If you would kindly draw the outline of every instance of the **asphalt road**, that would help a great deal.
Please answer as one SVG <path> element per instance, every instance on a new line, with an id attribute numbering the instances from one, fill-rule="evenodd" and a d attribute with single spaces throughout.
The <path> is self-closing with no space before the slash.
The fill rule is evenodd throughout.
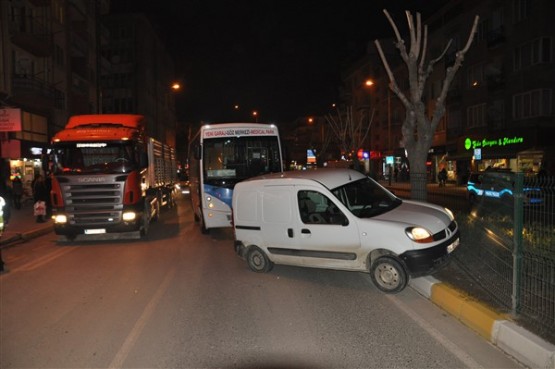
<path id="1" fill-rule="evenodd" d="M 277 266 L 268 274 L 253 273 L 233 252 L 233 236 L 230 230 L 218 230 L 203 236 L 196 226 L 188 203 L 180 201 L 177 210 L 166 211 L 158 222 L 152 225 L 148 240 L 134 241 L 86 242 L 60 245 L 53 234 L 4 250 L 3 256 L 11 271 L 0 276 L 0 368 L 55 368 L 128 368 L 148 367 L 171 368 L 214 367 L 259 368 L 384 367 L 411 368 L 519 368 L 519 364 L 410 288 L 397 295 L 386 295 L 376 289 L 367 274 Z"/>

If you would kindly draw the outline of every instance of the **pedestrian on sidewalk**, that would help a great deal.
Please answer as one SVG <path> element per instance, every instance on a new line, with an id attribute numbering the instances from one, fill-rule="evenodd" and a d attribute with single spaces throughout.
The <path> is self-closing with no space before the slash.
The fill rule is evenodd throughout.
<path id="1" fill-rule="evenodd" d="M 49 194 L 45 180 L 42 175 L 38 174 L 34 181 L 33 188 L 33 192 L 35 207 L 34 207 L 36 219 L 36 223 L 41 223 L 45 222 L 45 216 L 47 212 L 46 207 Z M 40 210 L 40 202 L 42 202 L 42 210 Z"/>
<path id="2" fill-rule="evenodd" d="M 1 179 L 0 182 L 0 197 L 2 197 L 4 201 L 3 208 L 3 216 L 4 226 L 8 225 L 11 217 L 11 206 L 13 198 L 13 192 L 11 187 L 7 184 L 5 180 Z"/>
<path id="3" fill-rule="evenodd" d="M 447 178 L 447 172 L 445 167 L 443 167 L 439 173 L 438 176 L 439 183 L 439 187 L 445 186 Z"/>
<path id="4" fill-rule="evenodd" d="M 23 185 L 22 181 L 20 177 L 16 175 L 14 179 L 12 181 L 12 187 L 13 197 L 14 207 L 17 209 L 21 209 L 21 201 L 23 193 Z"/>

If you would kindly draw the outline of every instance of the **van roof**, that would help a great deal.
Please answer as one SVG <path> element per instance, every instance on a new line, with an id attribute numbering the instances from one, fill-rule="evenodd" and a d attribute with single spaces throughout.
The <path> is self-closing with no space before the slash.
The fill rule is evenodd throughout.
<path id="1" fill-rule="evenodd" d="M 334 189 L 350 182 L 362 179 L 366 177 L 365 175 L 357 171 L 351 169 L 337 168 L 319 168 L 315 169 L 302 171 L 288 171 L 280 173 L 273 173 L 252 178 L 246 181 L 267 180 L 276 180 L 289 181 L 293 179 L 310 180 L 315 181 L 320 183 L 329 189 Z"/>

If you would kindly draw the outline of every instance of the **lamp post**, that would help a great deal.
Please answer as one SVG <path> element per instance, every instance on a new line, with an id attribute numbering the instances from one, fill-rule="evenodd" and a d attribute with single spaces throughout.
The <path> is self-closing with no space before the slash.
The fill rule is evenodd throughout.
<path id="1" fill-rule="evenodd" d="M 252 114 L 255 120 L 255 122 L 258 122 L 258 113 L 256 110 L 252 112 Z"/>

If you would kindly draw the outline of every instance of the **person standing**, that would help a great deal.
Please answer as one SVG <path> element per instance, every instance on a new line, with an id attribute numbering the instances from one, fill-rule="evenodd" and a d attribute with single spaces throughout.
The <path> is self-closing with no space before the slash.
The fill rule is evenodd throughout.
<path id="1" fill-rule="evenodd" d="M 447 178 L 447 172 L 445 167 L 443 167 L 439 173 L 438 176 L 439 184 L 440 188 L 441 186 L 445 186 Z"/>
<path id="2" fill-rule="evenodd" d="M 41 223 L 45 222 L 46 207 L 49 193 L 47 187 L 45 180 L 43 176 L 39 174 L 35 179 L 33 186 L 33 194 L 35 205 L 36 206 L 39 201 L 43 202 L 44 210 L 41 214 L 35 211 L 36 221 L 37 223 Z"/>
<path id="3" fill-rule="evenodd" d="M 11 217 L 11 204 L 13 200 L 13 192 L 11 186 L 7 185 L 6 180 L 0 179 L 0 197 L 2 197 L 4 201 L 3 209 L 3 220 L 4 226 L 8 225 Z"/>
<path id="4" fill-rule="evenodd" d="M 17 209 L 21 209 L 21 201 L 23 193 L 23 184 L 21 178 L 17 175 L 12 181 L 12 187 L 13 197 L 14 207 Z"/>

